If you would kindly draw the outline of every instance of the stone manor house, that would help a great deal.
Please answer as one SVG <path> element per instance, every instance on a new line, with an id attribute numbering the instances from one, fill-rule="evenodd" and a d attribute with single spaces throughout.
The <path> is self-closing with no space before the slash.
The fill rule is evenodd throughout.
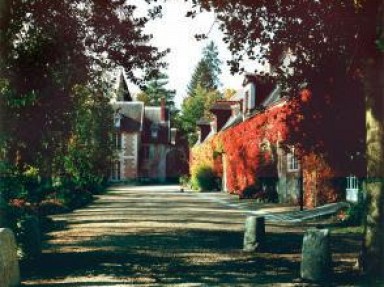
<path id="1" fill-rule="evenodd" d="M 111 181 L 118 181 L 137 180 L 163 182 L 170 180 L 176 180 L 181 175 L 186 173 L 188 169 L 188 152 L 186 147 L 181 144 L 180 136 L 175 128 L 171 128 L 170 111 L 163 100 L 160 106 L 146 106 L 143 102 L 135 100 L 129 89 L 128 81 L 123 71 L 121 71 L 118 78 L 118 83 L 116 91 L 111 103 L 114 112 L 113 116 L 115 132 L 114 137 L 117 154 L 111 164 Z"/>

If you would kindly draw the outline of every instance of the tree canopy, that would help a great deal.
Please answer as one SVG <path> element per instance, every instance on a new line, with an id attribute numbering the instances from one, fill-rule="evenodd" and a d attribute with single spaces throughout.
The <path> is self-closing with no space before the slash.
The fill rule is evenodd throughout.
<path id="1" fill-rule="evenodd" d="M 371 43 L 376 40 L 375 24 L 378 1 L 337 1 L 333 0 L 321 1 L 308 0 L 304 1 L 277 1 L 273 2 L 263 1 L 209 1 L 201 0 L 197 6 L 207 10 L 213 10 L 219 23 L 219 27 L 224 33 L 224 39 L 233 55 L 234 59 L 230 62 L 233 72 L 243 70 L 241 63 L 246 58 L 257 60 L 261 63 L 268 62 L 275 68 L 275 73 L 282 77 L 291 76 L 290 82 L 291 86 L 310 78 L 307 73 L 321 67 L 323 63 L 332 60 L 336 66 L 342 63 L 346 71 L 353 71 L 353 67 L 359 64 L 359 56 L 361 52 L 366 53 L 373 52 Z M 294 56 L 294 61 L 284 63 L 295 69 L 295 73 L 286 74 L 281 64 L 281 57 L 288 52 Z M 294 82 L 292 77 L 298 78 Z"/>
<path id="2" fill-rule="evenodd" d="M 353 85 L 360 84 L 360 93 L 352 93 L 362 100 L 366 99 L 365 103 L 366 123 L 366 142 L 367 174 L 368 178 L 366 187 L 368 210 L 362 261 L 365 270 L 370 274 L 376 276 L 384 276 L 384 225 L 384 209 L 383 205 L 384 189 L 382 178 L 384 178 L 384 135 L 383 84 L 384 76 L 383 72 L 384 60 L 383 47 L 384 31 L 383 2 L 378 0 L 367 1 L 311 0 L 298 1 L 292 0 L 282 1 L 252 0 L 230 1 L 215 0 L 211 1 L 201 0 L 195 2 L 195 10 L 187 14 L 192 17 L 199 9 L 214 11 L 220 28 L 224 33 L 224 40 L 235 58 L 230 62 L 232 72 L 243 71 L 242 61 L 247 58 L 258 60 L 262 64 L 266 61 L 272 65 L 271 75 L 288 88 L 286 94 L 295 98 L 304 83 L 314 92 L 312 97 L 320 97 L 327 103 L 327 99 L 337 100 L 341 98 L 337 93 L 348 87 L 348 80 L 353 80 Z M 354 101 L 345 102 L 341 112 L 349 110 L 348 105 Z M 335 90 L 335 85 L 341 85 Z"/>
<path id="3" fill-rule="evenodd" d="M 196 122 L 202 118 L 212 120 L 213 116 L 210 111 L 210 109 L 217 100 L 222 98 L 222 94 L 218 90 L 218 86 L 220 85 L 219 78 L 221 71 L 221 61 L 220 61 L 217 47 L 214 42 L 210 42 L 203 50 L 201 59 L 198 63 L 192 75 L 187 88 L 188 93 L 182 104 L 181 113 L 176 119 L 176 123 L 179 128 L 188 134 L 188 139 L 190 144 L 194 144 L 197 140 L 196 129 Z"/>
<path id="4" fill-rule="evenodd" d="M 11 178 L 18 178 L 31 168 L 36 172 L 36 178 L 41 179 L 41 184 L 53 189 L 53 182 L 64 184 L 68 178 L 74 184 L 73 188 L 87 189 L 98 186 L 108 178 L 110 160 L 113 155 L 112 134 L 109 118 L 112 114 L 108 106 L 107 92 L 111 84 L 104 80 L 106 73 L 117 67 L 123 66 L 129 79 L 142 86 L 147 76 L 166 66 L 162 59 L 167 51 L 160 51 L 150 44 L 151 36 L 145 33 L 143 29 L 148 21 L 160 15 L 161 9 L 155 4 L 148 5 L 147 14 L 140 15 L 135 6 L 122 1 L 74 0 L 52 1 L 45 0 L 17 1 L 6 0 L 0 3 L 0 105 L 2 126 L 0 139 L 1 143 L 2 174 L 12 174 Z M 27 200 L 31 199 L 30 195 L 37 192 L 44 195 L 44 192 L 30 189 Z"/>

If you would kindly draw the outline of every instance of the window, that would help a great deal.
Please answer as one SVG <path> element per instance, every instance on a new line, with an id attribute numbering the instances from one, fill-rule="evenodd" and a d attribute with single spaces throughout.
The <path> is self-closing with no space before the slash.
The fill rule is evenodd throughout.
<path id="1" fill-rule="evenodd" d="M 120 113 L 116 112 L 118 113 L 115 113 L 114 118 L 114 124 L 115 128 L 120 128 L 121 124 L 121 118 L 122 118 Z"/>
<path id="2" fill-rule="evenodd" d="M 293 147 L 291 151 L 291 152 L 287 154 L 287 170 L 292 172 L 293 171 L 298 171 L 299 169 L 299 162 L 295 154 L 295 151 Z"/>
<path id="3" fill-rule="evenodd" d="M 115 148 L 119 150 L 122 148 L 122 134 L 120 133 L 116 133 L 115 138 Z"/>
<path id="4" fill-rule="evenodd" d="M 157 124 L 152 124 L 150 128 L 151 133 L 151 137 L 154 139 L 157 139 L 158 135 L 159 128 Z"/>
<path id="5" fill-rule="evenodd" d="M 359 198 L 359 182 L 357 177 L 353 175 L 349 175 L 351 176 L 347 177 L 346 196 L 346 200 L 350 202 L 358 202 Z"/>
<path id="6" fill-rule="evenodd" d="M 154 146 L 150 145 L 145 145 L 147 146 L 143 146 L 143 159 L 146 160 L 150 160 L 154 158 L 155 156 L 155 151 Z"/>

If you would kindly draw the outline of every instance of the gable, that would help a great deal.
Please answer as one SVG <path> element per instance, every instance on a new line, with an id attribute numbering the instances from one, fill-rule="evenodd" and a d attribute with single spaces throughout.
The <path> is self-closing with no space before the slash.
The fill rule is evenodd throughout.
<path id="1" fill-rule="evenodd" d="M 132 102 L 133 100 L 132 96 L 129 90 L 128 83 L 128 82 L 124 74 L 124 73 L 123 69 L 120 73 L 116 90 L 116 101 L 119 101 Z"/>

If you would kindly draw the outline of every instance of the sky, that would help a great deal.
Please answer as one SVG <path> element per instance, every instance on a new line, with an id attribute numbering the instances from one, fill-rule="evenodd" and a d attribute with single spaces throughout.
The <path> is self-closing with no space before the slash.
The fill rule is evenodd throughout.
<path id="1" fill-rule="evenodd" d="M 178 0 L 170 0 L 163 4 L 163 17 L 150 22 L 146 28 L 146 32 L 154 35 L 153 45 L 163 49 L 170 48 L 172 52 L 165 58 L 169 65 L 167 72 L 169 79 L 169 83 L 168 88 L 177 90 L 175 98 L 176 106 L 180 107 L 183 99 L 186 95 L 187 86 L 191 78 L 193 72 L 202 55 L 202 50 L 212 39 L 218 47 L 219 51 L 219 57 L 223 62 L 222 67 L 222 74 L 220 78 L 222 85 L 220 89 L 229 88 L 240 89 L 243 78 L 241 75 L 231 75 L 229 71 L 229 67 L 225 62 L 232 57 L 222 40 L 223 36 L 221 32 L 218 28 L 218 23 L 214 24 L 214 17 L 213 13 L 209 13 L 199 14 L 195 19 L 184 17 L 191 4 Z M 197 41 L 194 37 L 195 34 L 209 33 L 208 39 L 201 41 Z"/>

